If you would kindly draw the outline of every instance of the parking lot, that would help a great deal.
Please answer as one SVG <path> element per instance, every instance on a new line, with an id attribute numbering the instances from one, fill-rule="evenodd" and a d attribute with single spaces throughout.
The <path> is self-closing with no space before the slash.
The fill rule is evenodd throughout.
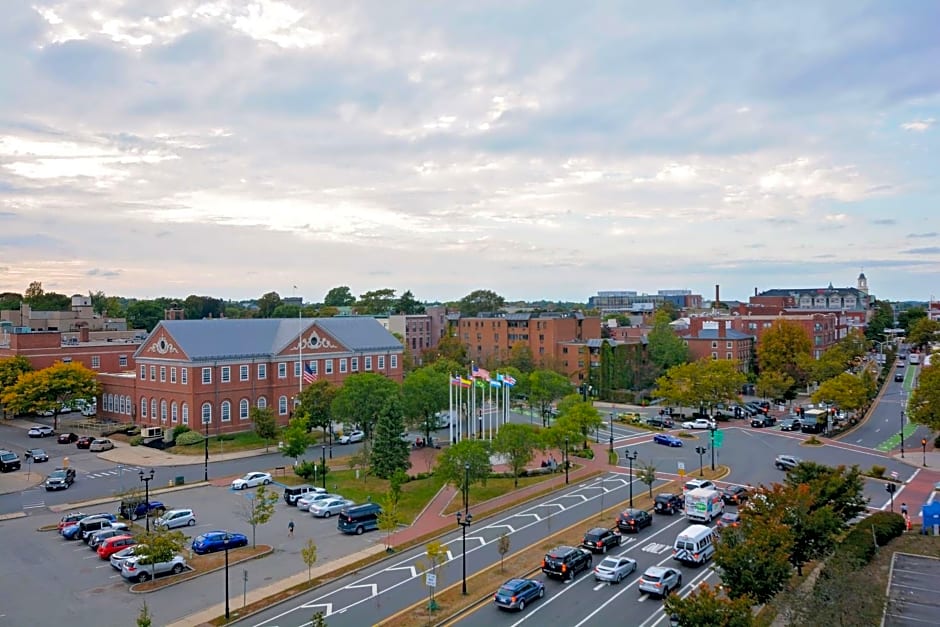
<path id="1" fill-rule="evenodd" d="M 39 611 L 28 603 L 6 604 L 0 610 L 0 625 L 52 624 L 89 625 L 132 625 L 143 597 L 128 592 L 129 586 L 114 569 L 81 541 L 66 542 L 56 531 L 38 532 L 37 527 L 56 523 L 63 514 L 42 514 L 0 522 L 3 541 L 0 545 L 0 581 L 6 599 L 55 599 L 60 602 L 43 604 Z M 382 536 L 375 532 L 359 536 L 347 536 L 336 529 L 336 518 L 318 519 L 285 504 L 281 497 L 272 520 L 257 528 L 257 543 L 273 545 L 275 554 L 231 568 L 230 580 L 233 594 L 242 591 L 244 572 L 248 573 L 248 590 L 306 570 L 299 551 L 307 540 L 312 537 L 318 546 L 318 563 L 324 563 L 382 541 Z M 193 508 L 198 524 L 180 530 L 190 538 L 205 532 L 218 529 L 244 533 L 251 540 L 251 528 L 239 515 L 253 490 L 239 492 L 217 487 L 200 487 L 154 496 L 169 508 Z M 157 624 L 163 624 L 224 600 L 224 572 L 217 572 L 148 594 L 146 598 Z M 117 512 L 117 501 L 83 508 L 86 513 Z M 288 538 L 288 523 L 292 519 L 295 524 L 294 536 Z M 272 485 L 277 494 L 281 496 L 282 488 Z M 81 614 L 75 614 L 76 604 L 80 604 Z"/>
<path id="2" fill-rule="evenodd" d="M 895 553 L 892 558 L 888 595 L 888 601 L 883 623 L 884 627 L 896 627 L 912 625 L 936 624 L 939 606 L 936 593 L 940 586 L 940 560 L 932 557 L 899 553 Z"/>

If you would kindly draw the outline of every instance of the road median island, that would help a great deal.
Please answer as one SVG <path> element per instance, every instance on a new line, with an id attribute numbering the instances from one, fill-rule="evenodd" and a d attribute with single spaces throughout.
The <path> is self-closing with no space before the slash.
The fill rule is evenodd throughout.
<path id="1" fill-rule="evenodd" d="M 629 506 L 629 501 L 625 500 L 585 519 L 542 539 L 539 544 L 526 547 L 505 558 L 502 567 L 498 562 L 467 577 L 468 595 L 462 595 L 462 581 L 457 581 L 436 593 L 434 599 L 438 613 L 429 615 L 427 599 L 416 603 L 377 623 L 377 627 L 421 627 L 433 621 L 437 624 L 449 624 L 466 616 L 491 603 L 493 594 L 500 584 L 513 577 L 528 577 L 540 571 L 540 564 L 545 552 L 559 545 L 579 546 L 585 531 L 593 527 L 612 527 L 616 514 Z M 652 496 L 647 489 L 639 496 L 634 497 L 634 508 L 652 510 L 655 495 L 664 492 L 679 492 L 685 477 L 666 483 L 652 490 Z M 705 478 L 716 480 L 728 475 L 731 470 L 725 466 L 718 466 L 714 472 L 706 468 L 704 474 Z M 591 574 L 583 573 L 582 578 Z"/>
<path id="2" fill-rule="evenodd" d="M 133 584 L 130 588 L 130 592 L 140 594 L 152 592 L 160 589 L 170 587 L 225 568 L 225 554 L 223 550 L 208 554 L 194 556 L 186 562 L 191 569 L 180 574 L 167 577 L 159 577 L 150 581 Z M 254 547 L 243 547 L 229 550 L 229 567 L 266 556 L 272 553 L 274 549 L 269 545 L 258 545 Z"/>

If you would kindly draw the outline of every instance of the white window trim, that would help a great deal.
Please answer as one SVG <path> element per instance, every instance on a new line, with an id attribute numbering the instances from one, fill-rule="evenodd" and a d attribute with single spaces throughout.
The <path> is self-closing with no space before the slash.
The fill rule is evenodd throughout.
<path id="1" fill-rule="evenodd" d="M 365 356 L 364 359 L 364 371 L 368 372 L 373 370 L 372 369 L 372 357 L 370 356 Z"/>
<path id="2" fill-rule="evenodd" d="M 147 370 L 147 369 L 146 365 L 140 365 L 140 380 L 146 380 Z"/>
<path id="3" fill-rule="evenodd" d="M 221 403 L 220 412 L 220 420 L 223 422 L 231 422 L 231 401 L 226 400 Z"/>
<path id="4" fill-rule="evenodd" d="M 379 355 L 377 358 L 377 369 L 381 371 L 385 369 L 385 359 L 384 355 Z"/>
<path id="5" fill-rule="evenodd" d="M 222 366 L 221 369 L 220 379 L 222 383 L 229 383 L 231 380 L 231 366 Z"/>
<path id="6" fill-rule="evenodd" d="M 287 396 L 281 396 L 278 400 L 278 414 L 283 416 L 288 414 L 288 400 Z"/>
<path id="7" fill-rule="evenodd" d="M 246 420 L 250 418 L 250 402 L 248 398 L 244 398 L 239 401 L 239 420 Z"/>
<path id="8" fill-rule="evenodd" d="M 324 360 L 324 371 L 326 375 L 330 375 L 333 374 L 333 360 L 331 359 L 326 359 L 328 360 Z"/>
<path id="9" fill-rule="evenodd" d="M 358 372 L 359 370 L 359 359 L 358 357 L 354 357 L 352 358 L 351 359 L 351 372 Z"/>
<path id="10" fill-rule="evenodd" d="M 212 408 L 211 403 L 206 402 L 202 404 L 200 414 L 200 424 L 212 424 Z M 206 415 L 208 412 L 208 416 Z"/>
<path id="11" fill-rule="evenodd" d="M 170 370 L 170 383 L 172 384 L 176 384 L 177 382 L 177 368 L 175 367 L 171 367 Z"/>
<path id="12" fill-rule="evenodd" d="M 184 385 L 188 385 L 188 369 L 187 367 L 183 367 L 182 369 L 181 367 L 181 384 Z"/>
<path id="13" fill-rule="evenodd" d="M 207 385 L 212 383 L 212 367 L 203 367 L 201 370 L 201 379 L 202 383 Z"/>
<path id="14" fill-rule="evenodd" d="M 339 361 L 339 374 L 343 374 L 347 373 L 348 361 L 346 358 L 341 358 Z"/>
<path id="15" fill-rule="evenodd" d="M 298 361 L 293 363 L 294 378 L 300 378 L 301 374 L 301 363 L 302 362 Z"/>
<path id="16" fill-rule="evenodd" d="M 266 380 L 267 376 L 266 375 L 267 368 L 267 364 L 263 363 L 259 363 L 257 369 L 257 376 L 258 380 Z"/>
<path id="17" fill-rule="evenodd" d="M 278 362 L 278 379 L 287 379 L 287 366 L 286 362 Z"/>
<path id="18" fill-rule="evenodd" d="M 148 368 L 150 368 L 150 381 L 156 381 L 156 366 L 152 365 Z"/>
<path id="19" fill-rule="evenodd" d="M 166 366 L 160 366 L 160 381 L 161 383 L 165 383 L 167 379 L 167 371 Z"/>
<path id="20" fill-rule="evenodd" d="M 188 403 L 183 402 L 181 406 L 181 416 L 182 424 L 187 425 L 189 424 L 189 410 Z"/>
<path id="21" fill-rule="evenodd" d="M 146 397 L 141 397 L 140 404 L 140 410 L 142 418 L 146 418 L 148 409 L 148 402 Z"/>
<path id="22" fill-rule="evenodd" d="M 250 370 L 248 365 L 239 365 L 239 377 L 240 381 L 248 381 L 250 376 Z"/>
<path id="23" fill-rule="evenodd" d="M 393 369 L 397 369 L 398 365 L 398 357 L 396 354 L 392 354 L 391 356 L 390 354 L 390 368 Z"/>

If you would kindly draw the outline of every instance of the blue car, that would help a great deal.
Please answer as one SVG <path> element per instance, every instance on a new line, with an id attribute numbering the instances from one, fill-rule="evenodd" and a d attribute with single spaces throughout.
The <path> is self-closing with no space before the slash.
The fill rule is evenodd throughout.
<path id="1" fill-rule="evenodd" d="M 228 538 L 228 548 L 232 549 L 247 546 L 248 542 L 248 538 L 243 534 L 218 530 L 204 533 L 193 539 L 192 546 L 193 553 L 204 554 L 224 550 L 225 546 L 225 539 Z"/>
<path id="2" fill-rule="evenodd" d="M 675 436 L 670 434 L 661 433 L 656 435 L 652 438 L 655 443 L 665 445 L 671 447 L 682 447 L 683 443 L 682 440 Z"/>
<path id="3" fill-rule="evenodd" d="M 500 587 L 494 596 L 495 603 L 498 607 L 506 609 L 515 609 L 520 611 L 524 610 L 527 603 L 543 597 L 545 592 L 544 586 L 542 582 L 534 579 L 510 579 Z"/>

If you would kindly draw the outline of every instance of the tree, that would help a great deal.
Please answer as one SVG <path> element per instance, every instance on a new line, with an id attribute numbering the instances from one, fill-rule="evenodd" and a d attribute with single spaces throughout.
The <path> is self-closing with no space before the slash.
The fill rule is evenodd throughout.
<path id="1" fill-rule="evenodd" d="M 803 585 L 797 587 L 791 596 L 788 611 L 789 625 L 880 625 L 885 611 L 883 594 L 873 594 L 871 573 L 861 569 L 851 560 L 829 559 L 822 574 L 811 588 Z M 893 609 L 889 606 L 894 601 L 889 601 L 888 613 Z"/>
<path id="2" fill-rule="evenodd" d="M 448 558 L 448 551 L 445 545 L 438 541 L 434 540 L 427 544 L 425 554 L 429 563 L 429 569 L 437 578 L 440 567 L 446 563 Z M 436 586 L 431 588 L 430 592 L 431 600 L 430 606 L 433 607 L 434 603 L 434 595 L 436 590 Z"/>
<path id="3" fill-rule="evenodd" d="M 656 393 L 667 400 L 670 405 L 713 408 L 721 403 L 737 399 L 738 391 L 746 380 L 746 376 L 738 369 L 737 362 L 730 360 L 713 360 L 703 359 L 698 361 L 673 367 L 656 381 Z"/>
<path id="4" fill-rule="evenodd" d="M 638 469 L 636 475 L 639 480 L 648 486 L 650 499 L 653 497 L 652 488 L 657 479 L 656 475 L 657 469 L 652 463 L 642 463 Z"/>
<path id="5" fill-rule="evenodd" d="M 346 424 L 358 424 L 365 431 L 367 438 L 370 438 L 377 419 L 388 398 L 401 392 L 397 383 L 377 373 L 368 372 L 353 374 L 347 377 L 332 402 L 331 407 L 333 418 Z"/>
<path id="6" fill-rule="evenodd" d="M 535 360 L 531 349 L 527 342 L 520 340 L 513 343 L 510 348 L 507 365 L 517 368 L 520 372 L 527 373 L 532 372 L 535 366 Z"/>
<path id="7" fill-rule="evenodd" d="M 397 313 L 407 315 L 413 315 L 425 313 L 425 306 L 416 300 L 410 290 L 406 290 L 399 299 L 395 307 Z"/>
<path id="8" fill-rule="evenodd" d="M 584 401 L 578 394 L 572 394 L 562 399 L 558 404 L 559 417 L 556 422 L 556 426 L 562 432 L 576 436 L 584 441 L 583 448 L 588 449 L 588 439 L 591 433 L 603 425 L 603 419 L 591 401 Z"/>
<path id="9" fill-rule="evenodd" d="M 758 365 L 761 371 L 773 370 L 791 377 L 794 381 L 794 388 L 788 391 L 783 398 L 792 399 L 795 395 L 795 388 L 805 386 L 812 361 L 812 341 L 799 324 L 785 319 L 781 319 L 774 322 L 770 328 L 763 334 L 757 348 Z"/>
<path id="10" fill-rule="evenodd" d="M 340 388 L 324 379 L 318 379 L 304 388 L 298 395 L 299 406 L 294 413 L 303 417 L 308 431 L 317 428 L 322 429 L 324 442 L 327 438 L 327 433 L 332 424 L 332 404 Z"/>
<path id="11" fill-rule="evenodd" d="M 402 386 L 403 408 L 409 424 L 420 430 L 428 437 L 437 426 L 436 413 L 449 405 L 449 395 L 450 375 L 433 366 L 425 366 L 409 373 L 404 379 Z"/>
<path id="12" fill-rule="evenodd" d="M 6 389 L 2 397 L 2 404 L 17 414 L 53 412 L 54 429 L 58 429 L 58 417 L 63 407 L 74 408 L 77 401 L 97 397 L 100 393 L 100 386 L 93 371 L 78 363 L 69 363 L 57 362 L 50 367 L 37 371 L 28 372 L 21 374 L 14 385 Z"/>
<path id="13" fill-rule="evenodd" d="M 295 304 L 288 304 L 283 302 L 275 307 L 270 317 L 275 318 L 281 318 L 296 319 L 300 317 L 301 315 L 302 308 Z"/>
<path id="14" fill-rule="evenodd" d="M 22 299 L 32 306 L 36 301 L 44 295 L 44 291 L 41 282 L 33 281 L 29 285 L 24 293 L 24 298 Z"/>
<path id="15" fill-rule="evenodd" d="M 791 574 L 791 567 L 788 560 L 793 540 L 789 528 L 777 519 L 768 520 L 762 517 L 747 517 L 747 507 L 742 512 L 741 528 L 724 528 L 713 559 L 720 570 L 721 579 L 729 595 L 733 599 L 750 596 L 758 603 L 765 603 L 775 596 L 784 586 Z"/>
<path id="16" fill-rule="evenodd" d="M 182 303 L 186 319 L 193 319 L 218 318 L 224 313 L 224 308 L 221 299 L 205 296 L 190 295 Z"/>
<path id="17" fill-rule="evenodd" d="M 19 294 L 11 292 L 0 293 L 0 311 L 19 310 L 23 301 L 23 297 Z"/>
<path id="18" fill-rule="evenodd" d="M 136 620 L 137 627 L 152 627 L 152 617 L 149 611 L 148 604 L 144 601 L 143 601 L 139 611 L 138 616 Z"/>
<path id="19" fill-rule="evenodd" d="M 317 611 L 312 617 L 310 623 L 310 627 L 327 627 L 327 623 L 324 615 L 321 611 Z"/>
<path id="20" fill-rule="evenodd" d="M 500 556 L 500 572 L 504 572 L 504 568 L 503 564 L 505 556 L 510 551 L 511 540 L 509 535 L 504 531 L 499 537 L 497 543 L 497 550 Z"/>
<path id="21" fill-rule="evenodd" d="M 912 392 L 908 409 L 910 419 L 914 422 L 928 426 L 934 431 L 940 431 L 940 358 L 934 358 L 931 364 L 920 369 L 918 386 Z"/>
<path id="22" fill-rule="evenodd" d="M 275 290 L 264 294 L 257 301 L 258 308 L 257 313 L 257 317 L 264 318 L 268 318 L 272 317 L 274 310 L 281 304 L 282 300 L 280 296 Z"/>
<path id="23" fill-rule="evenodd" d="M 128 305 L 126 313 L 127 320 L 129 328 L 138 329 L 144 329 L 150 332 L 156 327 L 158 323 L 164 319 L 165 315 L 165 305 L 152 300 L 139 300 Z"/>
<path id="24" fill-rule="evenodd" d="M 489 448 L 486 442 L 482 440 L 462 440 L 451 446 L 444 449 L 438 458 L 438 463 L 435 473 L 445 481 L 453 484 L 461 491 L 477 482 L 486 485 L 486 481 L 492 471 Z M 465 465 L 469 465 L 469 485 L 465 485 Z"/>
<path id="25" fill-rule="evenodd" d="M 348 286 L 337 286 L 328 291 L 324 299 L 324 305 L 332 307 L 338 307 L 351 306 L 355 304 L 355 298 Z"/>
<path id="26" fill-rule="evenodd" d="M 425 363 L 432 363 L 440 359 L 445 359 L 460 364 L 462 368 L 468 363 L 467 348 L 460 341 L 456 335 L 446 335 L 440 339 L 436 348 L 425 351 L 424 358 Z"/>
<path id="27" fill-rule="evenodd" d="M 940 322 L 926 317 L 921 317 L 911 324 L 907 337 L 910 345 L 922 350 L 925 349 L 940 338 Z"/>
<path id="28" fill-rule="evenodd" d="M 675 333 L 670 325 L 671 319 L 667 311 L 660 309 L 654 316 L 654 324 L 647 337 L 647 348 L 650 362 L 662 371 L 687 362 L 689 358 L 689 349 L 687 344 Z"/>
<path id="29" fill-rule="evenodd" d="M 840 407 L 848 411 L 854 411 L 864 406 L 869 399 L 869 389 L 860 376 L 848 372 L 844 372 L 834 377 L 822 382 L 818 388 L 811 397 L 814 403 L 826 403 Z"/>
<path id="30" fill-rule="evenodd" d="M 505 303 L 505 299 L 494 292 L 489 290 L 475 290 L 461 299 L 457 305 L 462 316 L 469 317 L 475 317 L 484 312 L 493 313 L 499 312 L 503 307 Z"/>
<path id="31" fill-rule="evenodd" d="M 25 357 L 18 355 L 10 358 L 0 359 L 0 401 L 1 403 L 5 392 L 17 383 L 21 375 L 33 371 L 33 368 L 29 360 Z M 2 412 L 6 413 L 5 405 Z"/>
<path id="32" fill-rule="evenodd" d="M 806 484 L 814 498 L 813 508 L 829 506 L 842 522 L 846 524 L 867 509 L 867 500 L 864 494 L 864 484 L 861 472 L 857 466 L 849 468 L 842 466 L 834 467 L 807 461 L 803 461 L 787 473 L 785 484 L 791 488 Z"/>
<path id="33" fill-rule="evenodd" d="M 140 564 L 148 565 L 158 563 L 168 562 L 176 555 L 181 552 L 190 540 L 183 532 L 176 530 L 170 530 L 160 527 L 153 527 L 151 532 L 139 536 L 135 554 Z"/>
<path id="34" fill-rule="evenodd" d="M 262 485 L 256 489 L 254 494 L 250 497 L 238 500 L 239 506 L 238 514 L 252 529 L 252 547 L 256 548 L 256 530 L 258 526 L 269 522 L 275 511 L 275 506 L 279 500 L 278 495 L 274 492 L 268 490 L 266 486 Z"/>
<path id="35" fill-rule="evenodd" d="M 357 313 L 365 315 L 387 314 L 392 310 L 397 301 L 395 294 L 395 290 L 388 287 L 383 289 L 369 291 L 361 295 L 358 300 L 355 307 Z"/>
<path id="36" fill-rule="evenodd" d="M 251 407 L 249 414 L 254 426 L 254 430 L 258 436 L 265 440 L 266 453 L 268 449 L 269 441 L 277 436 L 277 427 L 276 418 L 272 409 L 267 407 Z"/>
<path id="37" fill-rule="evenodd" d="M 550 370 L 536 370 L 527 377 L 527 385 L 530 405 L 538 407 L 544 425 L 548 409 L 553 402 L 571 393 L 572 389 L 571 383 L 565 376 Z"/>
<path id="38" fill-rule="evenodd" d="M 893 326 L 894 318 L 894 313 L 891 305 L 888 301 L 876 300 L 872 316 L 865 330 L 865 337 L 872 341 L 881 341 L 885 338 L 884 330 Z"/>
<path id="39" fill-rule="evenodd" d="M 913 324 L 927 316 L 926 310 L 922 307 L 912 307 L 900 312 L 897 317 L 898 325 L 905 330 L 908 335 L 913 325 Z"/>
<path id="40" fill-rule="evenodd" d="M 758 395 L 764 398 L 777 399 L 784 398 L 785 394 L 794 386 L 794 380 L 788 374 L 773 370 L 767 370 L 761 372 L 757 379 L 756 386 L 756 391 Z"/>
<path id="41" fill-rule="evenodd" d="M 518 487 L 518 478 L 524 471 L 526 466 L 534 457 L 534 452 L 538 446 L 540 441 L 539 435 L 530 424 L 508 423 L 502 426 L 492 441 L 491 448 L 494 453 L 504 455 L 507 459 L 514 478 L 514 487 Z"/>
<path id="42" fill-rule="evenodd" d="M 401 517 L 398 498 L 391 489 L 384 497 L 381 505 L 382 509 L 378 516 L 377 524 L 380 531 L 385 534 L 386 551 L 390 552 L 391 548 L 390 541 L 390 536 L 397 528 L 401 521 Z"/>
<path id="43" fill-rule="evenodd" d="M 755 624 L 751 608 L 752 600 L 746 595 L 733 599 L 720 595 L 719 590 L 703 583 L 686 597 L 676 594 L 665 597 L 663 608 L 665 615 L 678 618 L 678 624 L 699 627 L 750 627 Z"/>
<path id="44" fill-rule="evenodd" d="M 301 549 L 301 555 L 304 562 L 308 569 L 308 581 L 312 580 L 312 568 L 316 562 L 318 555 L 317 546 L 313 539 L 309 538 L 305 544 Z"/>
<path id="45" fill-rule="evenodd" d="M 374 443 L 370 461 L 370 469 L 373 475 L 383 479 L 389 479 L 399 470 L 405 470 L 411 467 L 409 444 L 400 437 L 404 430 L 404 424 L 400 394 L 396 394 L 388 396 L 379 416 L 375 429 Z"/>
<path id="46" fill-rule="evenodd" d="M 310 436 L 307 431 L 305 422 L 302 417 L 296 417 L 291 419 L 289 424 L 282 434 L 283 439 L 282 454 L 295 460 L 303 455 L 306 451 L 310 443 Z"/>

